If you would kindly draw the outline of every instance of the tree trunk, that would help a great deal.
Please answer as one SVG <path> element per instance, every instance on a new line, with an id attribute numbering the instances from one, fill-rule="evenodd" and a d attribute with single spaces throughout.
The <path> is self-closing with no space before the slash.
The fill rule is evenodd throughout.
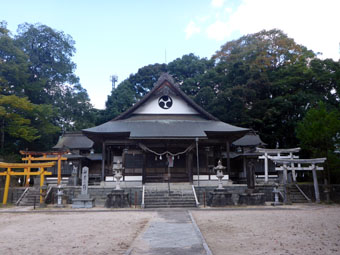
<path id="1" fill-rule="evenodd" d="M 5 134 L 5 120 L 3 117 L 1 125 L 1 154 L 4 154 L 4 150 Z"/>

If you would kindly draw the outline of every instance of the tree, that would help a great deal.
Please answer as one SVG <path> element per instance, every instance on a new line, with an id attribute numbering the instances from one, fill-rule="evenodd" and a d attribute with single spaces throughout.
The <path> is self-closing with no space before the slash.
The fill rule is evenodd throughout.
<path id="1" fill-rule="evenodd" d="M 296 130 L 296 134 L 302 148 L 310 153 L 312 157 L 327 157 L 328 161 L 326 162 L 328 174 L 329 181 L 331 180 L 330 175 L 331 171 L 335 175 L 336 171 L 339 179 L 340 174 L 338 169 L 330 169 L 329 165 L 339 164 L 339 158 L 334 157 L 334 153 L 337 147 L 340 143 L 340 111 L 333 109 L 327 109 L 325 103 L 319 102 L 317 106 L 309 110 L 306 115 L 302 121 L 298 123 Z"/>
<path id="2" fill-rule="evenodd" d="M 40 137 L 38 134 L 38 130 L 31 126 L 31 120 L 28 118 L 26 116 L 32 113 L 35 106 L 26 99 L 28 98 L 20 98 L 14 95 L 8 96 L 0 96 L 0 107 L 1 129 L 1 152 L 4 153 L 5 137 L 5 133 L 14 138 L 20 138 L 30 142 Z"/>
<path id="3" fill-rule="evenodd" d="M 15 45 L 15 41 L 10 37 L 10 34 L 6 27 L 7 23 L 1 21 L 0 26 L 0 93 L 7 95 L 12 95 L 14 94 L 22 96 L 24 95 L 24 90 L 27 85 L 27 81 L 29 76 L 28 69 L 29 67 L 28 58 L 24 52 L 20 48 Z"/>
<path id="4" fill-rule="evenodd" d="M 316 55 L 311 51 L 307 50 L 304 46 L 296 44 L 293 39 L 289 38 L 282 31 L 274 29 L 244 36 L 239 39 L 226 43 L 214 55 L 216 75 L 216 83 L 215 88 L 216 96 L 211 108 L 211 112 L 222 120 L 237 125 L 250 127 L 260 132 L 265 141 L 271 146 L 275 146 L 278 141 L 283 148 L 293 146 L 296 142 L 294 131 L 296 124 L 303 116 L 310 99 L 314 97 L 319 99 L 324 96 L 313 91 L 306 91 L 306 86 L 313 75 L 309 69 L 308 65 Z M 223 113 L 223 108 L 228 110 L 228 113 Z"/>
<path id="5" fill-rule="evenodd" d="M 136 102 L 136 91 L 135 87 L 131 84 L 129 80 L 128 79 L 120 83 L 118 87 L 112 90 L 111 94 L 108 98 L 106 102 L 106 109 L 103 111 L 102 116 L 98 124 L 111 120 L 116 117 L 120 114 L 125 111 L 130 107 Z"/>
<path id="6" fill-rule="evenodd" d="M 55 122 L 65 130 L 75 130 L 93 125 L 95 116 L 86 90 L 79 84 L 79 79 L 74 73 L 76 66 L 72 59 L 75 52 L 74 41 L 71 36 L 64 34 L 63 32 L 57 31 L 45 25 L 37 24 L 34 25 L 26 23 L 19 26 L 18 30 L 18 34 L 15 38 L 16 45 L 28 56 L 29 64 L 29 79 L 28 77 L 29 86 L 25 86 L 25 94 L 34 104 L 50 104 L 57 108 L 57 113 Z"/>

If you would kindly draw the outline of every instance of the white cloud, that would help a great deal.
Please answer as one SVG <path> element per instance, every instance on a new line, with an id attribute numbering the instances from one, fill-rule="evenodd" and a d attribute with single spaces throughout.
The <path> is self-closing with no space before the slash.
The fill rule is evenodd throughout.
<path id="1" fill-rule="evenodd" d="M 257 32 L 264 29 L 268 29 L 277 28 L 283 30 L 290 37 L 294 38 L 297 43 L 302 44 L 316 52 L 323 52 L 323 58 L 330 57 L 338 61 L 339 57 L 339 51 L 340 35 L 339 31 L 340 17 L 339 13 L 340 7 L 340 1 L 334 0 L 325 0 L 321 1 L 313 0 L 280 0 L 276 1 L 270 0 L 244 0 L 237 9 L 230 17 L 227 23 L 230 31 L 239 31 L 242 35 Z"/>
<path id="2" fill-rule="evenodd" d="M 211 3 L 212 6 L 216 8 L 222 7 L 224 3 L 224 0 L 212 0 Z"/>
<path id="3" fill-rule="evenodd" d="M 196 24 L 194 21 L 190 21 L 185 30 L 186 35 L 186 39 L 192 38 L 191 37 L 195 34 L 196 34 L 200 33 L 200 29 Z"/>
<path id="4" fill-rule="evenodd" d="M 225 22 L 220 21 L 216 21 L 216 22 L 212 24 L 207 28 L 206 32 L 209 38 L 219 41 L 225 40 L 230 34 L 231 32 L 229 28 L 228 30 L 228 24 Z"/>

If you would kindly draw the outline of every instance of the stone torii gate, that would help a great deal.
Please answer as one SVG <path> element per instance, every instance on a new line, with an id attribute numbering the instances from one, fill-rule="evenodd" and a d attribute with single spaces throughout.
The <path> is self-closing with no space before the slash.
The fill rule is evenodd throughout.
<path id="1" fill-rule="evenodd" d="M 281 149 L 270 149 L 260 148 L 256 148 L 256 151 L 264 154 L 261 156 L 259 156 L 259 159 L 264 159 L 265 182 L 266 183 L 268 183 L 268 159 L 278 158 L 279 159 L 295 159 L 300 157 L 293 155 L 293 153 L 295 153 L 299 152 L 301 148 L 297 147 L 299 148 Z M 295 172 L 293 169 L 292 174 L 293 179 L 294 183 L 296 181 Z M 286 156 L 285 156 L 281 154 L 286 154 Z"/>
<path id="2" fill-rule="evenodd" d="M 288 184 L 287 183 L 287 172 L 290 171 L 312 171 L 313 175 L 313 180 L 315 193 L 316 203 L 320 203 L 320 196 L 317 177 L 316 171 L 319 170 L 324 170 L 324 168 L 316 165 L 319 164 L 323 164 L 327 158 L 302 159 L 288 159 L 276 158 L 272 158 L 270 159 L 274 161 L 275 164 L 281 165 L 275 168 L 276 171 L 283 171 L 283 177 L 284 185 Z"/>

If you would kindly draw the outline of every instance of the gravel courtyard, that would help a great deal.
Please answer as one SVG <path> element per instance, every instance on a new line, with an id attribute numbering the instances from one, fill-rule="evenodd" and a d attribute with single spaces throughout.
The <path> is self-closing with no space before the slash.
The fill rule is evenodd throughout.
<path id="1" fill-rule="evenodd" d="M 340 206 L 309 205 L 280 207 L 277 211 L 268 206 L 264 207 L 240 208 L 236 207 L 229 210 L 192 210 L 191 212 L 207 243 L 214 255 L 243 254 L 340 254 Z M 117 210 L 96 212 L 47 212 L 43 210 L 39 212 L 9 213 L 3 207 L 0 211 L 0 255 L 16 254 L 125 254 L 137 236 L 148 228 L 150 220 L 157 215 L 157 211 L 121 211 Z"/>
<path id="2" fill-rule="evenodd" d="M 213 211 L 193 211 L 192 213 L 203 235 L 214 255 L 243 254 L 241 255 L 254 254 L 324 254 L 340 254 L 340 206 L 333 206 L 306 205 L 305 206 L 284 207 L 289 210 L 247 210 Z"/>

